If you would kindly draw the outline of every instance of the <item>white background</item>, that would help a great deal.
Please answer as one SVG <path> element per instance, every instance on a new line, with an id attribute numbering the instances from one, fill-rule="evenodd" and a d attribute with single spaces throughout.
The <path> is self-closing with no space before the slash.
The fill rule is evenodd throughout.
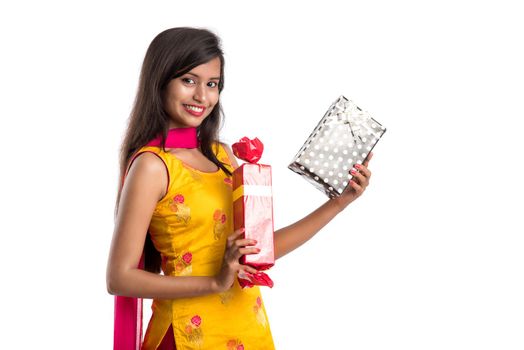
<path id="1" fill-rule="evenodd" d="M 371 161 L 372 181 L 366 193 L 303 247 L 278 261 L 270 273 L 276 287 L 262 290 L 277 349 L 524 349 L 524 226 L 519 214 L 523 210 L 524 180 L 522 128 L 524 83 L 523 14 L 514 1 L 409 1 L 279 2 L 201 1 L 99 2 L 20 1 L 0 4 L 0 102 L 2 162 L 1 181 L 1 320 L 2 348 L 108 349 L 112 347 L 113 297 L 106 292 L 105 271 L 112 230 L 118 171 L 118 150 L 135 93 L 141 61 L 152 38 L 162 30 L 180 25 L 210 28 L 222 38 L 226 61 L 225 86 L 222 97 L 226 118 L 221 138 L 230 144 L 242 136 L 259 137 L 267 146 L 263 161 L 273 166 L 275 224 L 277 229 L 298 220 L 322 204 L 327 198 L 286 167 L 331 103 L 342 94 L 356 102 L 388 128 Z"/>

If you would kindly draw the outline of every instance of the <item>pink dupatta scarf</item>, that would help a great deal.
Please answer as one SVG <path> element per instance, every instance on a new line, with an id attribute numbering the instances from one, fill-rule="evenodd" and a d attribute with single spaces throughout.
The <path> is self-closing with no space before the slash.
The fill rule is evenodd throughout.
<path id="1" fill-rule="evenodd" d="M 115 296 L 114 304 L 115 308 L 114 319 L 114 350 L 140 350 L 142 343 L 142 333 L 143 303 L 142 298 L 137 298 L 121 296 Z M 144 256 L 142 255 L 138 268 L 143 269 L 144 267 Z"/>
<path id="2" fill-rule="evenodd" d="M 115 296 L 114 301 L 114 350 L 140 350 L 142 345 L 143 303 L 142 298 L 138 298 L 121 296 Z M 189 128 L 174 128 L 169 130 L 165 142 L 165 148 L 195 148 L 199 146 L 196 128 L 193 127 Z M 161 146 L 163 137 L 160 135 L 149 142 L 146 146 Z M 144 255 L 143 254 L 137 267 L 144 270 Z M 133 161 L 139 154 L 135 154 L 131 159 L 129 163 L 128 169 Z M 125 174 L 122 183 L 122 187 L 125 179 Z"/>

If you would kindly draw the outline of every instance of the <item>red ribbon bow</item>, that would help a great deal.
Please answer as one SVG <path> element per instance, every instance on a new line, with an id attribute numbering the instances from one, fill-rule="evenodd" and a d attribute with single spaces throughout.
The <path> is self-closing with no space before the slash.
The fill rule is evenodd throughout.
<path id="1" fill-rule="evenodd" d="M 260 159 L 262 155 L 264 148 L 263 143 L 256 137 L 252 140 L 247 137 L 243 137 L 237 142 L 232 145 L 232 150 L 236 157 L 250 163 L 257 163 Z"/>

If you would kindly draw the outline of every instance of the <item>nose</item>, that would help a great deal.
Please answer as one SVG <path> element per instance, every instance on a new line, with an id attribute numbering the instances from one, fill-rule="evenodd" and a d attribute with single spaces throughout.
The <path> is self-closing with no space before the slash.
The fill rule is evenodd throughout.
<path id="1" fill-rule="evenodd" d="M 203 103 L 207 101 L 206 88 L 203 84 L 198 84 L 195 90 L 194 95 L 194 100 L 200 103 Z"/>

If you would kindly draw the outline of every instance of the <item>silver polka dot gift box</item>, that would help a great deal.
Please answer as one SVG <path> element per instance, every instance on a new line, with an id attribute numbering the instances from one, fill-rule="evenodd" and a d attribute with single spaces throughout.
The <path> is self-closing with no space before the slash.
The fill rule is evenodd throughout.
<path id="1" fill-rule="evenodd" d="M 340 96 L 330 107 L 287 168 L 299 174 L 321 191 L 331 198 L 340 195 L 346 187 L 353 176 L 349 172 L 355 164 L 362 164 L 387 129 L 374 119 L 365 111 L 343 96 Z"/>

